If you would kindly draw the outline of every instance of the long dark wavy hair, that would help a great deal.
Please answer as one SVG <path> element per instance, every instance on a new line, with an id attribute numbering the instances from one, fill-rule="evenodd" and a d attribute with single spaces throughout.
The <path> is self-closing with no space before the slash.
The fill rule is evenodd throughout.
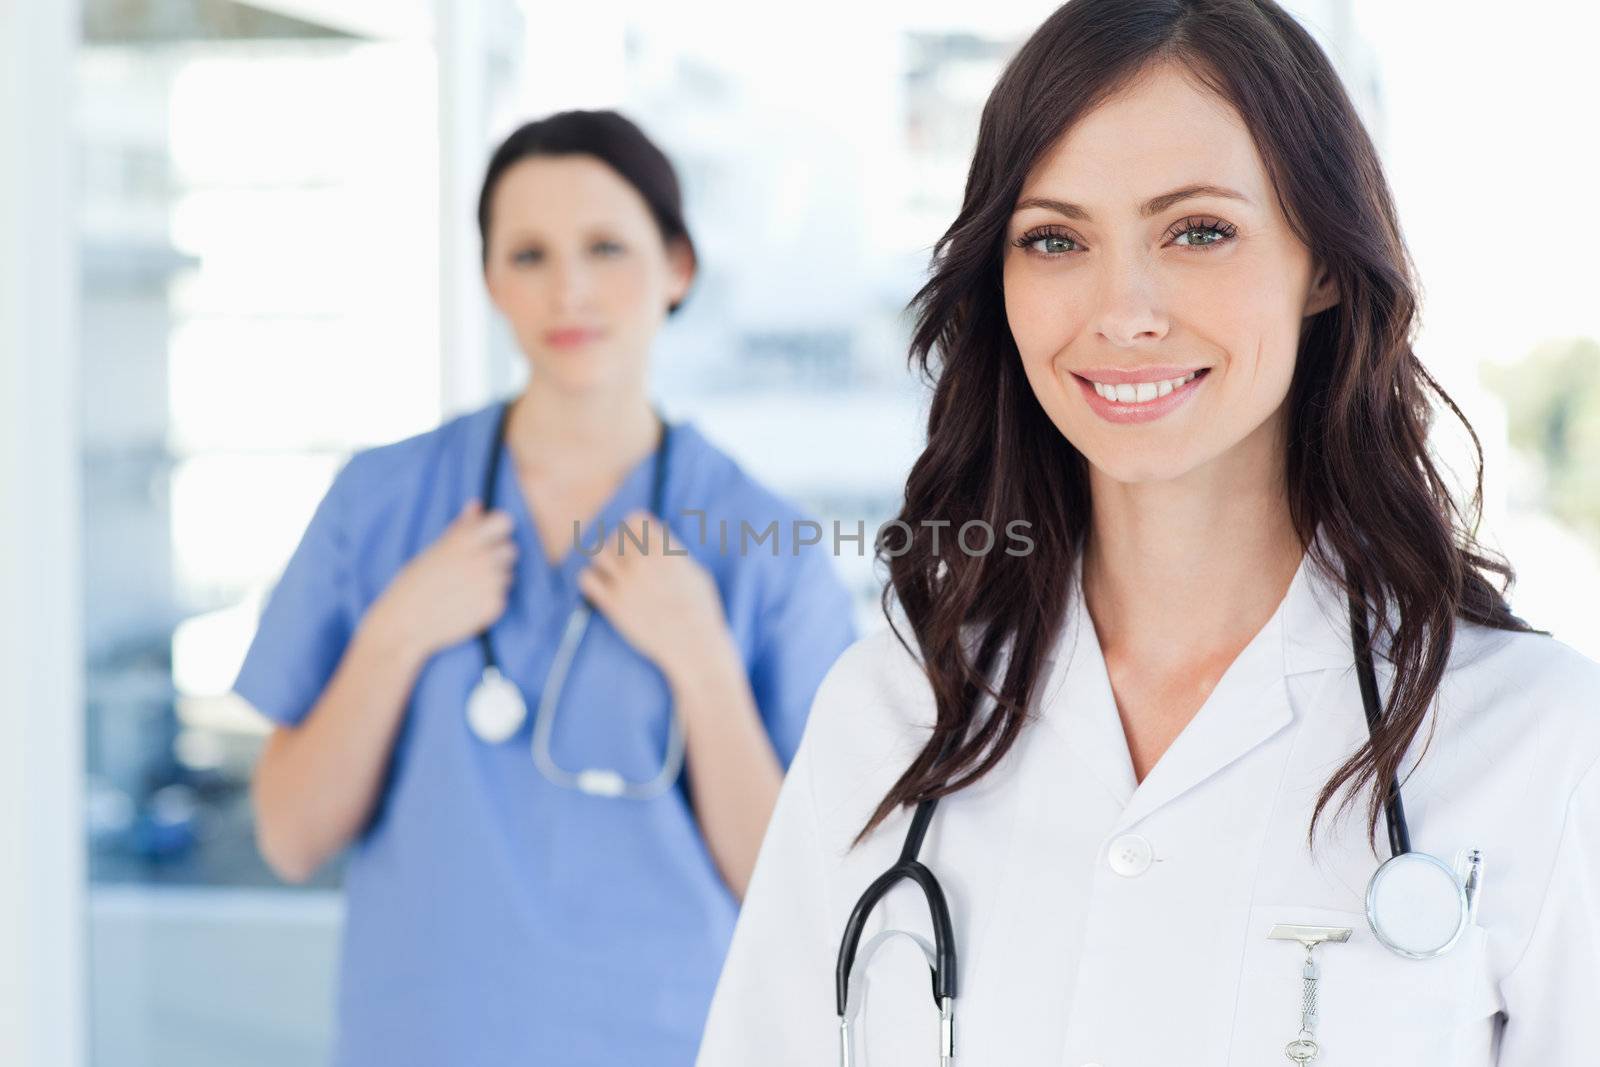
<path id="1" fill-rule="evenodd" d="M 1375 616 L 1370 647 L 1387 637 L 1396 675 L 1379 726 L 1323 787 L 1307 831 L 1310 845 L 1325 804 L 1349 782 L 1341 813 L 1363 786 L 1371 786 L 1367 836 L 1373 845 L 1387 784 L 1422 723 L 1444 672 L 1457 618 L 1500 629 L 1532 632 L 1481 572 L 1499 574 L 1507 592 L 1516 579 L 1511 565 L 1478 546 L 1474 533 L 1482 508 L 1482 448 L 1468 421 L 1412 352 L 1418 290 L 1379 157 L 1328 58 L 1307 32 L 1272 0 L 1070 0 L 1038 29 L 1006 66 L 984 107 L 960 214 L 934 247 L 931 277 L 910 303 L 916 317 L 910 359 L 933 385 L 925 449 L 909 473 L 899 519 L 912 533 L 892 554 L 878 547 L 891 577 L 881 602 L 893 628 L 892 595 L 914 634 L 937 707 L 932 736 L 871 815 L 858 842 L 897 808 L 958 791 L 988 773 L 1009 752 L 1023 728 L 1054 637 L 1064 623 L 1076 553 L 1089 525 L 1091 501 L 1086 460 L 1047 417 L 1029 386 L 1004 311 L 1001 268 L 1005 231 L 1026 176 L 1049 147 L 1086 112 L 1157 63 L 1176 62 L 1237 110 L 1252 134 L 1291 227 L 1338 284 L 1339 302 L 1305 322 L 1288 399 L 1287 493 L 1293 525 L 1317 565 Z M 1477 455 L 1470 524 L 1428 452 L 1432 395 L 1463 423 Z M 1020 517 L 1031 524 L 1032 554 L 937 552 L 931 521 L 948 520 L 950 530 L 979 519 L 995 530 Z M 1319 529 L 1338 559 L 1326 559 L 1315 536 Z"/>

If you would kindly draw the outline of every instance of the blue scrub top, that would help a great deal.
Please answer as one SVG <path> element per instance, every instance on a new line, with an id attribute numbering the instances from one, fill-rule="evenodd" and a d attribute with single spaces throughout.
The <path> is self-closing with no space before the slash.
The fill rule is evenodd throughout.
<path id="1" fill-rule="evenodd" d="M 531 716 L 512 740 L 494 746 L 476 739 L 465 722 L 465 700 L 484 667 L 479 644 L 470 639 L 432 656 L 415 685 L 376 815 L 348 858 L 335 1063 L 341 1065 L 691 1065 L 738 910 L 701 837 L 684 781 L 652 801 L 597 798 L 552 785 L 532 765 L 531 720 L 563 623 L 578 600 L 577 575 L 590 560 L 570 547 L 560 567 L 550 566 L 520 491 L 513 463 L 504 456 L 494 504 L 512 513 L 519 556 L 511 601 L 492 632 L 502 668 L 524 690 Z M 432 432 L 355 454 L 335 478 L 272 594 L 235 685 L 237 692 L 278 724 L 294 725 L 306 715 L 331 676 L 361 615 L 409 559 L 435 540 L 481 486 L 500 404 L 457 417 Z M 833 571 L 831 536 L 794 554 L 795 505 L 762 487 L 687 422 L 673 425 L 663 507 L 675 537 L 714 577 L 766 729 L 785 769 L 794 755 L 815 690 L 833 660 L 855 638 L 851 599 Z M 612 766 L 636 781 L 656 774 L 665 750 L 671 702 L 664 677 L 596 612 L 571 670 L 551 735 L 552 755 L 562 767 Z M 648 507 L 653 455 L 638 463 L 599 514 L 609 532 L 633 507 Z M 780 538 L 738 552 L 739 520 L 759 532 L 776 519 Z M 705 544 L 695 518 L 680 515 L 686 508 L 706 511 Z M 719 546 L 720 519 L 728 520 L 727 551 Z"/>

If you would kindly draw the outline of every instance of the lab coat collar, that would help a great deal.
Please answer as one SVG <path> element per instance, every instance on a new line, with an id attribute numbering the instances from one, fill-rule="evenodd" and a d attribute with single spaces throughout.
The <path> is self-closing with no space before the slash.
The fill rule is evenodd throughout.
<path id="1" fill-rule="evenodd" d="M 1346 600 L 1336 584 L 1320 571 L 1307 551 L 1276 611 L 1227 669 L 1202 707 L 1142 782 L 1136 783 L 1126 739 L 1097 635 L 1081 593 L 1081 551 L 1076 561 L 1065 623 L 1053 650 L 1040 704 L 1041 717 L 1055 728 L 1124 809 L 1118 825 L 1126 827 L 1210 777 L 1290 725 L 1294 715 L 1288 680 L 1293 675 L 1352 667 Z"/>
<path id="2" fill-rule="evenodd" d="M 1353 668 L 1348 599 L 1334 577 L 1323 572 L 1307 552 L 1284 600 L 1282 626 L 1284 674 L 1293 675 L 1319 670 Z M 1397 607 L 1391 601 L 1387 616 L 1390 625 L 1374 633 L 1375 663 L 1380 673 L 1389 649 L 1389 641 L 1398 618 Z M 1338 566 L 1339 555 L 1326 537 L 1324 528 L 1319 526 L 1312 539 L 1327 558 Z M 1373 630 L 1374 621 L 1369 612 L 1367 623 L 1369 631 Z"/>

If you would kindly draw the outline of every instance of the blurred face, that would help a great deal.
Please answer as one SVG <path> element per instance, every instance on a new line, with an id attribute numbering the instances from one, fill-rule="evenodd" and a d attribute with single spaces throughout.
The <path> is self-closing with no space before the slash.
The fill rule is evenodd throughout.
<path id="1" fill-rule="evenodd" d="M 504 171 L 491 197 L 486 283 L 493 303 L 510 323 L 535 377 L 562 391 L 640 388 L 646 380 L 649 347 L 671 304 L 684 297 L 693 275 L 693 259 L 681 241 L 667 247 L 645 200 L 636 189 L 606 164 L 587 154 L 523 159 Z"/>
<path id="2" fill-rule="evenodd" d="M 1032 389 L 1054 424 L 1090 462 L 1092 483 L 1106 477 L 1125 483 L 1173 480 L 1199 468 L 1273 450 L 1281 470 L 1285 405 L 1303 319 L 1337 302 L 1331 284 L 1316 284 L 1314 258 L 1288 227 L 1253 139 L 1232 107 L 1171 66 L 1160 66 L 1070 127 L 1027 177 L 1009 226 L 1002 270 L 1007 317 Z"/>

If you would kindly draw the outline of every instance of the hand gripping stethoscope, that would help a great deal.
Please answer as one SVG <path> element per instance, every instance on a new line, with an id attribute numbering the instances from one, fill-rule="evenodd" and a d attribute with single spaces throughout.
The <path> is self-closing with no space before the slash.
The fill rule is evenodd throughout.
<path id="1" fill-rule="evenodd" d="M 1465 854 L 1462 871 L 1429 854 L 1412 852 L 1397 774 L 1390 779 L 1385 806 L 1391 855 L 1370 877 L 1364 911 L 1377 941 L 1404 957 L 1421 960 L 1442 955 L 1454 948 L 1474 916 L 1481 883 L 1481 859 L 1477 849 Z M 957 954 L 949 908 L 937 879 L 917 858 L 938 801 L 937 797 L 917 804 L 898 861 L 870 884 L 853 909 L 845 927 L 835 970 L 836 1011 L 839 1021 L 841 1067 L 850 1067 L 853 1061 L 852 1022 L 859 1005 L 850 997 L 850 982 L 863 929 L 874 906 L 902 879 L 919 885 L 931 913 L 934 942 L 931 947 L 918 935 L 908 934 L 921 948 L 931 970 L 933 998 L 940 1018 L 940 1066 L 947 1067 L 954 1057 L 954 1001 L 957 991 Z M 1353 647 L 1358 650 L 1357 671 L 1369 732 L 1379 724 L 1381 711 L 1364 612 L 1351 595 L 1350 618 Z M 870 942 L 869 953 L 886 937 L 906 931 L 885 930 Z"/>
<path id="2" fill-rule="evenodd" d="M 595 796 L 647 800 L 672 788 L 684 763 L 684 736 L 675 708 L 671 713 L 667 750 L 660 771 L 648 781 L 631 781 L 613 768 L 586 768 L 575 773 L 558 766 L 550 751 L 550 738 L 556 710 L 572 663 L 595 608 L 583 595 L 567 618 L 540 697 L 532 733 L 532 756 L 536 767 L 550 782 Z M 527 706 L 520 688 L 501 672 L 489 628 L 478 635 L 486 666 L 468 698 L 465 712 L 471 729 L 483 741 L 493 744 L 507 740 L 520 729 L 527 716 Z M 671 437 L 669 425 L 657 411 L 660 427 L 653 465 L 650 513 L 662 522 L 665 483 Z M 492 508 L 511 403 L 504 405 L 490 449 L 481 498 L 484 511 Z"/>

